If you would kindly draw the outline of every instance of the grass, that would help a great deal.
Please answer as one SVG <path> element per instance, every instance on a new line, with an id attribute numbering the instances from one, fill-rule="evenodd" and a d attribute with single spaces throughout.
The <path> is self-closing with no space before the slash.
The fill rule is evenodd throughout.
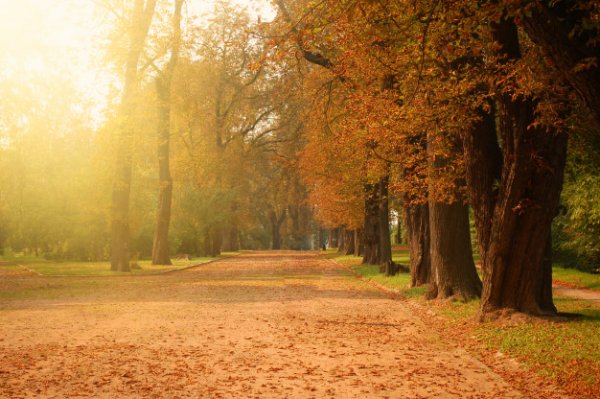
<path id="1" fill-rule="evenodd" d="M 600 274 L 595 274 L 583 272 L 576 269 L 559 267 L 555 266 L 553 269 L 553 279 L 579 287 L 583 287 L 591 289 L 600 290 Z"/>
<path id="2" fill-rule="evenodd" d="M 361 264 L 361 257 L 349 255 L 341 256 L 335 253 L 327 253 L 325 257 L 334 259 L 340 263 L 349 266 L 358 274 L 368 280 L 376 282 L 382 285 L 397 291 L 403 296 L 408 298 L 421 296 L 425 294 L 426 287 L 410 287 L 410 275 L 407 273 L 399 273 L 394 276 L 389 277 L 381 274 L 377 265 L 365 265 Z M 409 263 L 408 254 L 408 250 L 393 250 L 393 258 L 394 262 L 406 265 Z"/>
<path id="3" fill-rule="evenodd" d="M 150 260 L 138 261 L 140 269 L 134 269 L 130 272 L 115 272 L 110 270 L 110 263 L 106 261 L 100 262 L 77 262 L 71 261 L 61 262 L 49 261 L 36 258 L 13 258 L 10 263 L 21 265 L 30 270 L 45 276 L 114 276 L 147 275 L 176 270 L 199 264 L 203 264 L 216 259 L 237 254 L 233 252 L 230 253 L 224 253 L 219 257 L 215 258 L 205 257 L 199 257 L 188 260 L 176 259 L 172 260 L 173 265 L 168 266 L 152 265 Z"/>
<path id="4" fill-rule="evenodd" d="M 532 319 L 515 323 L 493 322 L 479 323 L 474 321 L 480 306 L 478 300 L 467 302 L 439 302 L 433 308 L 448 328 L 467 328 L 464 334 L 472 337 L 486 349 L 495 353 L 500 352 L 517 359 L 529 369 L 565 388 L 570 392 L 575 392 L 577 397 L 592 398 L 600 386 L 600 308 L 588 301 L 555 296 L 554 300 L 559 312 L 579 315 L 559 321 L 552 321 Z M 361 259 L 353 256 L 336 256 L 329 253 L 325 255 L 351 267 L 354 271 L 367 279 L 397 290 L 404 296 L 408 298 L 423 296 L 426 288 L 409 288 L 410 276 L 405 274 L 387 277 L 380 273 L 378 266 L 368 265 L 361 265 Z M 600 290 L 600 276 L 569 269 L 554 267 L 554 279 L 578 286 Z M 393 258 L 395 262 L 405 264 L 409 261 L 407 251 L 394 251 Z"/>

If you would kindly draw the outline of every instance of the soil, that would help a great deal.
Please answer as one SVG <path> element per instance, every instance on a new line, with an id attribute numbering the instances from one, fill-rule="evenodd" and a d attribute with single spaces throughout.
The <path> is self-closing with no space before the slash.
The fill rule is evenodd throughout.
<path id="1" fill-rule="evenodd" d="M 317 253 L 256 252 L 165 275 L 94 279 L 86 278 L 50 278 L 21 273 L 5 273 L 0 279 L 0 291 L 17 290 L 20 294 L 0 302 L 0 398 L 416 398 L 520 398 L 528 396 L 465 350 L 444 339 L 442 332 L 429 328 L 416 307 L 403 300 L 395 299 L 352 275 L 341 265 L 319 258 Z"/>

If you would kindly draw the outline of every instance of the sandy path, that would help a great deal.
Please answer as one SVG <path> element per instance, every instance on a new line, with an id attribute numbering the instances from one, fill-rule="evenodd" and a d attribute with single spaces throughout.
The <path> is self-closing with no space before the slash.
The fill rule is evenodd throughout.
<path id="1" fill-rule="evenodd" d="M 426 328 L 404 302 L 389 299 L 368 285 L 352 277 L 340 266 L 307 253 L 253 253 L 165 276 L 89 279 L 49 279 L 19 276 L 14 283 L 35 293 L 35 298 L 14 299 L 0 304 L 0 398 L 74 398 L 85 397 L 108 398 L 523 398 L 492 371 L 462 350 L 452 347 Z M 4 278 L 0 289 L 9 287 L 11 280 Z"/>

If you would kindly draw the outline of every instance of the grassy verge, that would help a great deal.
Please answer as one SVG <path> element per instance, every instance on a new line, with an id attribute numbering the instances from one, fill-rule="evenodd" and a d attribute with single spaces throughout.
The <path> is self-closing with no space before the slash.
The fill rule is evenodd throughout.
<path id="1" fill-rule="evenodd" d="M 576 269 L 568 268 L 564 268 L 556 266 L 553 269 L 553 279 L 559 282 L 565 283 L 579 287 L 582 287 L 591 289 L 600 290 L 600 274 L 595 274 L 583 272 Z"/>
<path id="2" fill-rule="evenodd" d="M 437 302 L 423 305 L 430 307 L 440 318 L 445 331 L 455 331 L 461 345 L 469 345 L 463 342 L 464 337 L 472 337 L 473 343 L 469 349 L 479 348 L 488 353 L 500 353 L 516 359 L 527 368 L 562 387 L 577 397 L 592 398 L 600 389 L 600 307 L 587 301 L 555 296 L 555 303 L 559 312 L 579 315 L 555 321 L 528 319 L 509 323 L 502 321 L 480 323 L 475 321 L 480 301 L 472 301 L 468 303 L 452 302 Z M 425 288 L 409 288 L 409 276 L 404 273 L 389 278 L 379 273 L 378 266 L 360 264 L 360 258 L 346 256 L 336 257 L 327 255 L 348 266 L 366 279 L 397 290 L 406 298 L 423 297 Z M 557 279 L 568 281 L 574 284 L 591 288 L 597 287 L 596 276 L 569 269 L 558 269 Z M 408 255 L 401 253 L 395 253 L 394 260 L 402 258 Z"/>
<path id="3" fill-rule="evenodd" d="M 224 253 L 219 257 L 215 258 L 207 257 L 198 257 L 187 260 L 179 259 L 173 259 L 170 266 L 151 265 L 151 261 L 147 260 L 138 262 L 140 269 L 134 269 L 130 272 L 114 272 L 110 270 L 110 263 L 106 261 L 102 262 L 57 262 L 31 258 L 22 259 L 16 258 L 11 261 L 12 267 L 19 265 L 36 273 L 46 276 L 95 276 L 146 275 L 177 270 L 196 265 L 201 264 L 224 257 L 235 255 L 239 253 L 232 252 L 230 253 Z"/>

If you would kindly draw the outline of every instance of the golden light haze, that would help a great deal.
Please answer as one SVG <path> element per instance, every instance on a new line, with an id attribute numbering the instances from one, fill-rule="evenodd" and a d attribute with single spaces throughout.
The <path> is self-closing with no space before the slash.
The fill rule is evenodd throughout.
<path id="1" fill-rule="evenodd" d="M 101 58 L 102 46 L 110 29 L 110 13 L 105 5 L 111 2 L 98 0 L 0 0 L 0 80 L 5 81 L 28 81 L 35 77 L 49 78 L 58 75 L 73 82 L 83 96 L 95 104 L 91 110 L 93 119 L 97 120 L 104 109 L 110 86 L 116 80 L 104 66 Z M 214 1 L 187 0 L 185 12 L 189 15 L 197 15 L 201 18 L 209 19 L 214 5 Z M 260 14 L 265 18 L 271 18 L 274 12 L 265 1 L 235 0 L 230 3 L 246 7 L 254 14 Z"/>

